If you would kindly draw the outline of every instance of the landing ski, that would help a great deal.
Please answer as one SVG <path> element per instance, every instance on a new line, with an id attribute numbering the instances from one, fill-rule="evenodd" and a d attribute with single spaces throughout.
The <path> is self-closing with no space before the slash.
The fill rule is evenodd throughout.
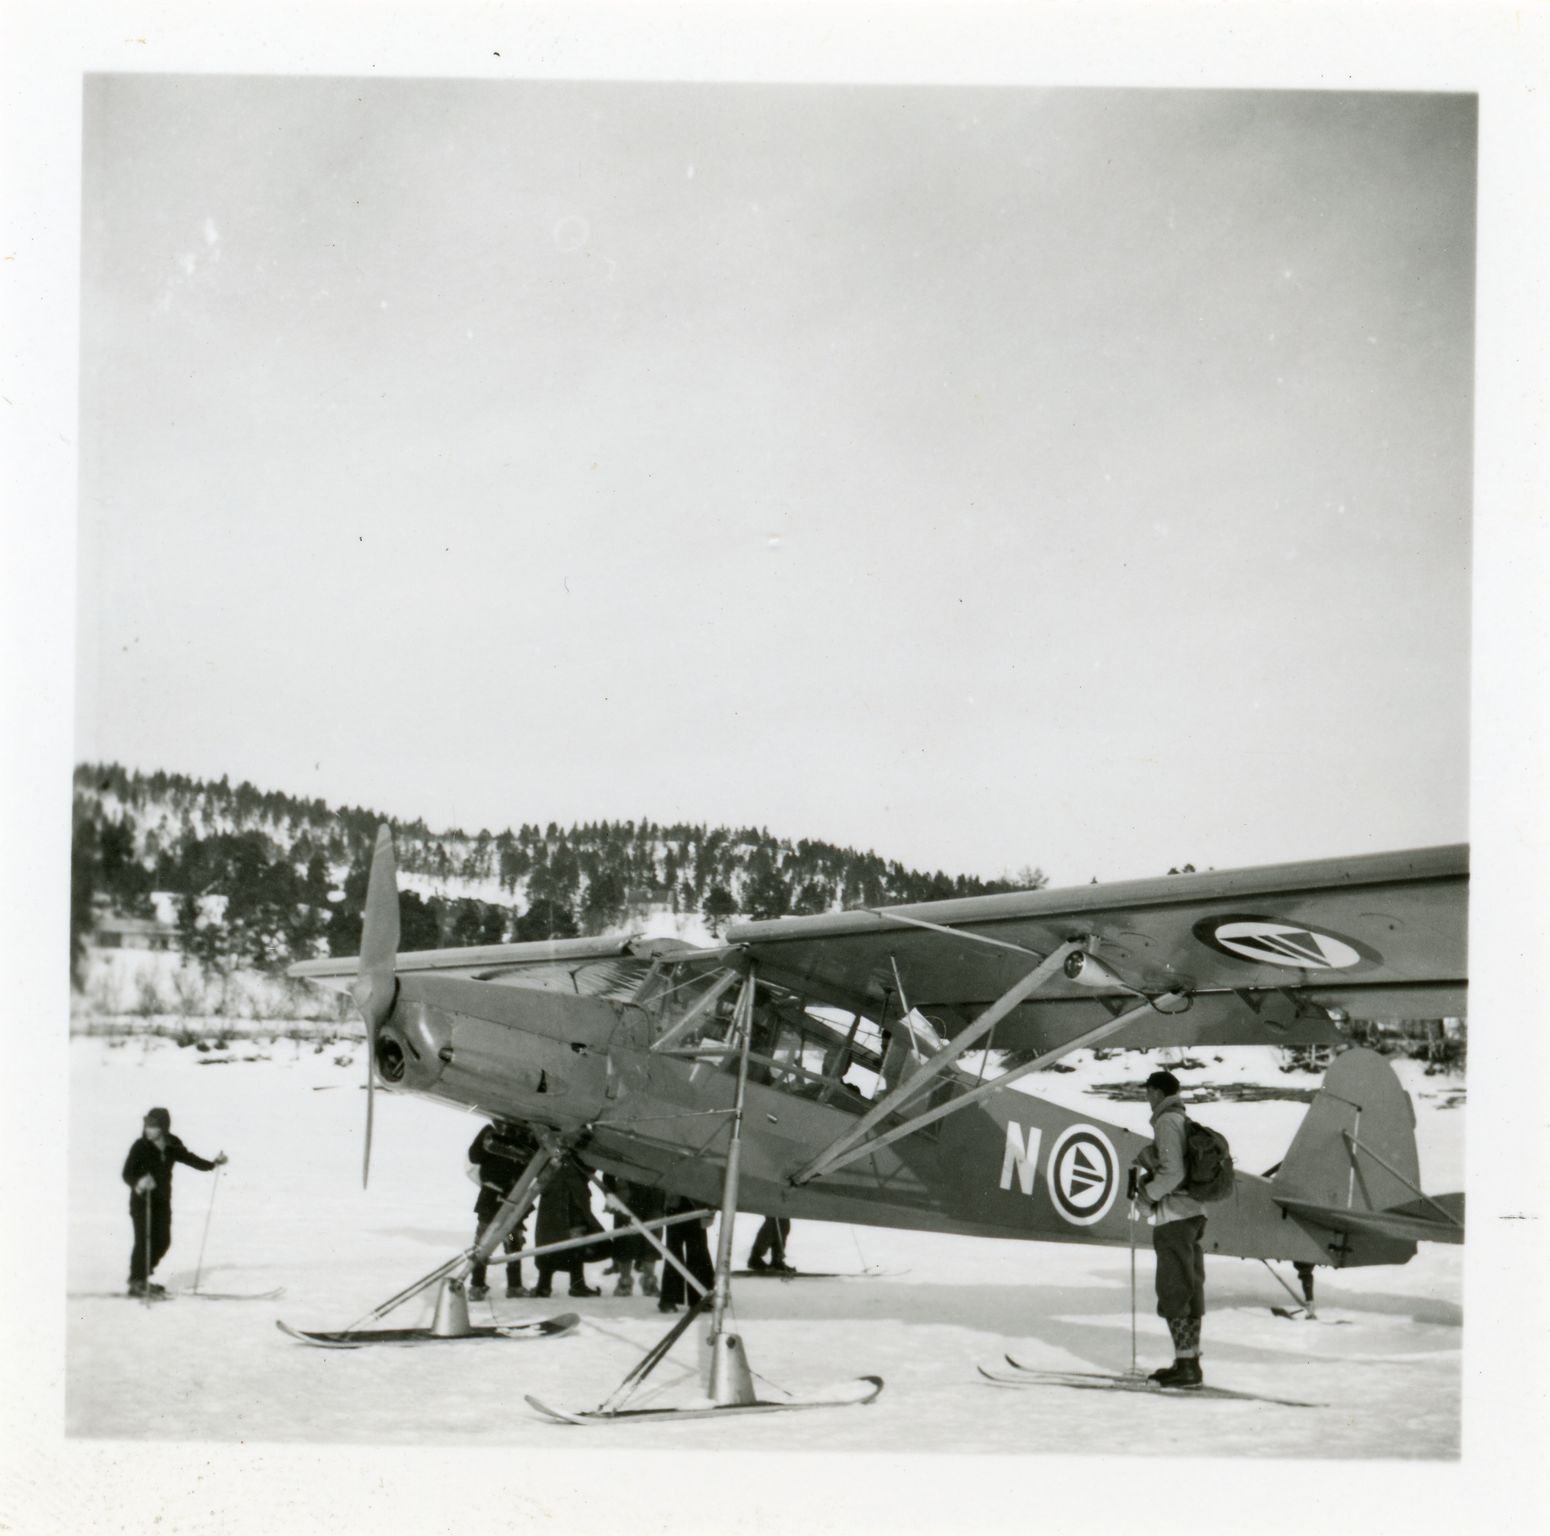
<path id="1" fill-rule="evenodd" d="M 1099 1372 L 1045 1370 L 1024 1366 L 1007 1356 L 1007 1362 L 1014 1367 L 1014 1375 L 993 1371 L 982 1366 L 977 1367 L 982 1377 L 993 1385 L 1018 1388 L 1042 1386 L 1064 1387 L 1080 1390 L 1112 1390 L 1175 1398 L 1196 1397 L 1218 1400 L 1252 1401 L 1282 1406 L 1306 1408 L 1322 1407 L 1327 1405 L 1300 1400 L 1290 1400 L 1207 1385 L 1195 1387 L 1164 1387 L 1147 1378 Z"/>
<path id="2" fill-rule="evenodd" d="M 437 1334 L 426 1328 L 359 1329 L 328 1332 L 299 1330 L 277 1318 L 276 1325 L 279 1330 L 301 1343 L 321 1348 L 350 1349 L 379 1344 L 400 1345 L 438 1344 L 494 1340 L 525 1341 L 562 1336 L 575 1330 L 581 1321 L 577 1314 L 567 1313 L 532 1322 L 472 1327 L 467 1334 L 449 1336 Z"/>
<path id="3" fill-rule="evenodd" d="M 860 1406 L 873 1402 L 883 1388 L 883 1378 L 866 1375 L 850 1383 L 816 1394 L 780 1401 L 759 1401 L 749 1404 L 704 1407 L 623 1409 L 612 1412 L 587 1411 L 573 1412 L 554 1408 L 530 1394 L 524 1399 L 540 1415 L 556 1423 L 584 1427 L 621 1422 L 668 1421 L 711 1418 L 726 1419 L 744 1416 L 829 1407 Z"/>

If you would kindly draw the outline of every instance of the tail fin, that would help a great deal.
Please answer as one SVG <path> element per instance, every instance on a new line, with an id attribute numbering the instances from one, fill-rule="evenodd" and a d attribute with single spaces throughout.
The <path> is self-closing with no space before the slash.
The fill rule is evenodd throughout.
<path id="1" fill-rule="evenodd" d="M 1416 1241 L 1463 1241 L 1463 1195 L 1432 1198 L 1421 1192 L 1412 1103 L 1385 1058 L 1368 1050 L 1352 1049 L 1335 1058 L 1272 1183 L 1271 1195 L 1284 1210 L 1304 1223 L 1339 1234 L 1328 1246 L 1342 1265 L 1403 1262 L 1414 1254 Z"/>

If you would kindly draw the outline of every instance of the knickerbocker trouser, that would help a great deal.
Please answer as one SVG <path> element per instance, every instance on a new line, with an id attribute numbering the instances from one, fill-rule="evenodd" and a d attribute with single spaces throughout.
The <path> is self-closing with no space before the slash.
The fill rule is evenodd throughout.
<path id="1" fill-rule="evenodd" d="M 1205 1313 L 1203 1235 L 1206 1217 L 1199 1215 L 1156 1225 L 1153 1232 L 1153 1243 L 1156 1259 L 1157 1314 L 1165 1319 L 1200 1319 Z"/>

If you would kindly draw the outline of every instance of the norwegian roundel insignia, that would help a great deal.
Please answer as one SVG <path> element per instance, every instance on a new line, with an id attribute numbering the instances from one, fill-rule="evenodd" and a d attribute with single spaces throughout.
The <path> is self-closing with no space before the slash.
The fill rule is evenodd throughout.
<path id="1" fill-rule="evenodd" d="M 1102 1219 L 1113 1205 L 1118 1189 L 1118 1159 L 1113 1145 L 1102 1131 L 1091 1125 L 1077 1124 L 1067 1128 L 1052 1144 L 1047 1164 L 1047 1182 L 1052 1201 L 1059 1214 L 1070 1224 L 1082 1226 L 1091 1225 Z"/>
<path id="2" fill-rule="evenodd" d="M 1259 964 L 1308 971 L 1347 970 L 1380 960 L 1376 954 L 1357 940 L 1306 924 L 1271 917 L 1238 914 L 1213 916 L 1194 925 L 1197 938 L 1219 952 L 1236 959 Z"/>

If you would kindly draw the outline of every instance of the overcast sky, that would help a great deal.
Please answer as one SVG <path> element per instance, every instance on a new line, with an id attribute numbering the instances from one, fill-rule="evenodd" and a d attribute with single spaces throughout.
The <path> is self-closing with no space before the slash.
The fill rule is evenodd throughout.
<path id="1" fill-rule="evenodd" d="M 254 782 L 464 828 L 609 817 L 744 823 L 866 847 L 910 864 L 988 875 L 1039 864 L 1059 883 L 1445 842 L 1467 837 L 1475 106 L 1464 96 L 933 88 L 532 84 L 96 76 L 85 86 L 79 755 Z"/>

